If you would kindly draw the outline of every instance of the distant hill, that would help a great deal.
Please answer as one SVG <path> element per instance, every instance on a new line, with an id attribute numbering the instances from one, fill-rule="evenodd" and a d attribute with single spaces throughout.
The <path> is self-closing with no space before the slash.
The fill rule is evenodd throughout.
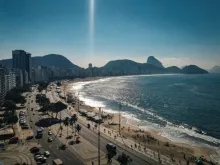
<path id="1" fill-rule="evenodd" d="M 186 66 L 182 69 L 182 73 L 187 74 L 206 74 L 209 72 L 203 69 L 198 67 L 199 66 L 193 65 L 188 65 L 190 66 Z"/>
<path id="2" fill-rule="evenodd" d="M 158 60 L 153 56 L 149 56 L 147 60 L 147 64 L 150 64 L 161 68 L 165 68 L 164 67 L 160 61 Z"/>
<path id="3" fill-rule="evenodd" d="M 80 68 L 80 67 L 74 64 L 65 57 L 61 55 L 55 54 L 49 54 L 49 55 L 33 57 L 31 58 L 32 62 L 32 66 L 34 67 L 39 66 L 53 66 L 59 68 L 71 68 L 73 69 Z M 1 63 L 8 67 L 12 68 L 12 59 L 8 59 L 0 61 L 0 63 Z"/>
<path id="4" fill-rule="evenodd" d="M 91 69 L 87 68 L 87 69 L 80 68 L 80 67 L 74 64 L 65 57 L 61 55 L 53 54 L 49 54 L 49 55 L 34 57 L 31 58 L 33 67 L 40 66 L 53 66 L 57 68 L 64 68 L 81 69 L 83 75 L 88 76 L 110 76 L 129 75 L 150 74 L 159 74 L 174 73 L 195 74 L 201 74 L 208 73 L 206 70 L 202 69 L 197 66 L 193 65 L 185 66 L 182 70 L 179 68 L 175 66 L 173 66 L 165 68 L 164 67 L 160 61 L 155 58 L 156 57 L 151 56 L 148 58 L 147 63 L 138 63 L 134 61 L 126 59 L 120 60 L 109 61 L 107 64 L 102 67 L 94 67 Z M 1 60 L 0 62 L 9 67 L 12 67 L 12 59 Z"/>
<path id="5" fill-rule="evenodd" d="M 165 71 L 164 69 L 150 64 L 144 63 L 138 63 L 131 60 L 123 59 L 125 60 L 117 60 L 108 62 L 106 65 L 100 68 L 105 74 L 109 73 L 111 75 L 129 75 L 146 74 L 150 74 L 165 73 Z"/>
<path id="6" fill-rule="evenodd" d="M 220 66 L 217 65 L 215 66 L 208 71 L 211 73 L 220 73 Z"/>
<path id="7" fill-rule="evenodd" d="M 182 73 L 182 70 L 176 66 L 170 66 L 172 67 L 167 67 L 166 70 L 167 73 Z"/>

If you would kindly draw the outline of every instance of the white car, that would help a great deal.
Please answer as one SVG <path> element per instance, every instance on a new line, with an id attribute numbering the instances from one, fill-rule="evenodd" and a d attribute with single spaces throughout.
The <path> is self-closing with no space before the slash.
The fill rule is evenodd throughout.
<path id="1" fill-rule="evenodd" d="M 35 160 L 40 160 L 44 157 L 42 155 L 35 155 Z"/>
<path id="2" fill-rule="evenodd" d="M 48 134 L 48 135 L 52 135 L 52 133 L 49 129 Z"/>
<path id="3" fill-rule="evenodd" d="M 45 151 L 44 154 L 44 156 L 49 157 L 50 155 L 49 151 Z"/>

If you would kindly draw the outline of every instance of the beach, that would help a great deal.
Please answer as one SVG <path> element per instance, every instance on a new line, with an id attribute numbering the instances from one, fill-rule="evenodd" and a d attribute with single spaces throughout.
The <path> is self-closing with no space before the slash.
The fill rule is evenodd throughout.
<path id="1" fill-rule="evenodd" d="M 120 117 L 121 115 L 120 128 L 119 125 L 119 112 L 110 112 L 103 107 L 101 110 L 103 115 L 108 117 L 104 119 L 101 125 L 101 129 L 103 134 L 111 137 L 113 140 L 124 143 L 130 150 L 134 150 L 140 153 L 148 155 L 152 152 L 153 159 L 157 160 L 162 159 L 169 159 L 177 164 L 186 164 L 186 161 L 189 160 L 194 159 L 194 157 L 198 157 L 203 156 L 206 160 L 216 162 L 218 162 L 214 159 L 218 157 L 216 152 L 217 151 L 211 148 L 202 146 L 193 146 L 184 142 L 177 142 L 163 136 L 163 131 L 148 127 L 139 126 L 137 121 L 131 116 L 126 116 L 126 113 L 120 112 Z M 70 92 L 74 97 L 75 105 L 71 106 L 69 112 L 71 115 L 78 112 L 78 106 L 82 109 L 83 109 L 89 112 L 93 112 L 99 115 L 99 107 L 93 107 L 90 105 L 86 105 L 82 100 L 79 105 L 78 105 L 77 98 L 78 92 L 74 86 L 82 82 L 86 82 L 90 83 L 92 81 L 96 81 L 101 79 L 104 80 L 101 76 L 97 78 L 76 79 L 72 81 L 64 82 L 61 87 L 63 94 Z M 80 119 L 86 123 L 90 122 L 87 118 L 80 115 Z M 119 134 L 119 128 L 121 129 Z M 93 125 L 95 123 L 90 123 Z"/>

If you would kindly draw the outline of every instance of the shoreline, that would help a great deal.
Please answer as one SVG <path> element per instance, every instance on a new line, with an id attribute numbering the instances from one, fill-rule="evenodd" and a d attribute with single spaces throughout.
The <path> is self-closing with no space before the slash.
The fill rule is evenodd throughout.
<path id="1" fill-rule="evenodd" d="M 134 118 L 131 124 L 131 117 L 130 119 L 122 115 L 121 128 L 124 130 L 121 130 L 122 134 L 126 135 L 131 140 L 136 141 L 141 145 L 146 142 L 142 139 L 137 140 L 137 137 L 133 137 L 141 133 L 142 137 L 146 135 L 149 139 L 153 138 L 152 142 L 157 142 L 160 146 L 161 147 L 157 147 L 156 144 L 152 144 L 148 145 L 145 144 L 147 148 L 149 148 L 157 152 L 159 151 L 158 148 L 162 151 L 159 152 L 168 156 L 172 155 L 173 157 L 181 160 L 185 155 L 184 153 L 186 152 L 186 158 L 188 156 L 196 156 L 198 157 L 202 155 L 208 160 L 212 160 L 213 162 L 213 154 L 216 154 L 216 151 L 212 148 L 200 146 L 192 146 L 192 145 L 185 142 L 181 142 L 173 141 L 167 137 L 162 136 L 161 134 L 161 130 L 157 130 L 156 128 L 153 128 L 141 126 L 140 127 L 137 125 L 137 121 L 133 121 L 135 120 Z M 76 95 L 77 89 L 74 90 L 73 87 L 76 83 L 82 83 L 86 82 L 90 83 L 92 81 L 101 80 L 106 81 L 106 79 L 111 78 L 115 78 L 113 77 L 95 77 L 97 78 L 76 79 L 72 81 L 67 83 L 65 88 L 69 91 L 73 91 L 74 95 Z M 118 124 L 119 116 L 117 113 L 118 112 L 112 113 L 108 111 L 106 112 L 103 107 L 103 109 L 104 113 L 109 114 L 115 116 L 110 120 Z M 119 131 L 118 126 L 118 125 L 113 126 L 108 124 L 109 121 L 102 123 L 102 125 L 107 128 L 115 131 L 115 132 Z M 92 112 L 98 113 L 98 111 L 97 107 L 93 107 L 88 105 L 82 105 L 83 109 L 85 109 Z M 218 158 L 218 156 L 215 157 Z M 162 147 L 161 144 L 163 145 Z M 177 150 L 179 151 L 174 151 Z"/>

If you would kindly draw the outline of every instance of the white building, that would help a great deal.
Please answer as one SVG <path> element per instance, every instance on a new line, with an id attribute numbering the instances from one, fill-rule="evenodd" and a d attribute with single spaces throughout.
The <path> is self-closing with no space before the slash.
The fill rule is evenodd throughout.
<path id="1" fill-rule="evenodd" d="M 5 74 L 4 67 L 3 69 L 0 65 L 0 105 L 3 103 L 5 95 Z"/>
<path id="2" fill-rule="evenodd" d="M 5 76 L 5 91 L 7 92 L 14 88 L 15 86 L 16 88 L 16 77 L 15 72 L 9 69 L 7 72 L 7 74 Z"/>

